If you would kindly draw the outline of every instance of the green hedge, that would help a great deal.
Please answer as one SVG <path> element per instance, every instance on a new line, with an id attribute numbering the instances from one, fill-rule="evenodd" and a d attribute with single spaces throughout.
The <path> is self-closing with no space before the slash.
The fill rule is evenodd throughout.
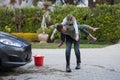
<path id="1" fill-rule="evenodd" d="M 53 12 L 50 12 L 51 17 L 52 21 L 48 26 L 50 26 L 52 24 L 61 23 L 64 17 L 68 14 L 72 14 L 76 17 L 77 21 L 81 23 L 82 24 L 88 24 L 94 27 L 96 27 L 101 28 L 96 32 L 89 31 L 91 33 L 98 38 L 98 41 L 116 42 L 120 39 L 120 4 L 116 5 L 112 5 L 114 6 L 108 5 L 97 5 L 93 12 L 92 13 L 88 7 L 77 7 L 73 5 L 59 6 L 55 6 Z M 32 32 L 36 33 L 37 30 L 41 27 L 41 23 L 43 12 L 41 8 L 40 7 L 37 7 L 33 8 L 23 8 L 24 20 L 25 22 L 22 28 L 22 32 Z M 1 10 L 0 8 L 0 30 L 3 31 L 8 31 L 5 28 L 6 24 L 11 30 L 11 32 L 15 32 L 16 25 L 15 24 L 12 20 L 13 16 L 13 10 L 8 10 L 6 13 L 6 8 L 2 8 Z M 39 12 L 39 17 L 40 19 L 38 23 L 35 23 L 34 20 L 36 12 Z M 53 30 L 49 31 L 49 35 L 50 35 L 52 31 Z M 59 35 L 57 33 L 56 37 L 57 39 Z M 83 39 L 87 39 L 85 37 L 83 34 Z M 19 12 L 19 9 L 16 10 Z"/>
<path id="2" fill-rule="evenodd" d="M 99 6 L 99 5 L 95 8 L 93 16 L 90 16 L 87 22 L 87 23 L 92 25 L 93 26 L 99 27 L 101 29 L 99 30 L 95 33 L 95 36 L 100 40 L 98 41 L 102 41 L 117 42 L 120 38 L 120 3 L 119 5 L 115 5 L 111 6 L 112 5 L 107 5 Z"/>

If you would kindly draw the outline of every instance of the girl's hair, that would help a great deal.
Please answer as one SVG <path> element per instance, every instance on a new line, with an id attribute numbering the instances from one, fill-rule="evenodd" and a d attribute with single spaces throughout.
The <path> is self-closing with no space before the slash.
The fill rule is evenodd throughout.
<path id="1" fill-rule="evenodd" d="M 67 20 L 68 21 L 74 21 L 74 19 L 75 19 L 73 15 L 69 14 L 69 16 L 68 14 L 66 18 Z"/>

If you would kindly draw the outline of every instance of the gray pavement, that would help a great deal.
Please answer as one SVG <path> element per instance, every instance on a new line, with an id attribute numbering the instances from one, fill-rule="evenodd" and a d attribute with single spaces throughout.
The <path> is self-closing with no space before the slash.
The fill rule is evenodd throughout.
<path id="1" fill-rule="evenodd" d="M 45 56 L 44 60 L 44 64 L 42 67 L 38 67 L 34 65 L 34 58 L 32 62 L 26 65 L 16 69 L 15 72 L 11 73 L 8 73 L 8 75 L 5 75 L 1 76 L 0 80 L 120 80 L 120 44 L 116 44 L 111 46 L 103 48 L 94 48 L 80 49 L 81 53 L 81 58 L 82 62 L 81 65 L 81 69 L 79 70 L 75 70 L 76 63 L 74 51 L 72 48 L 71 55 L 71 66 L 72 72 L 70 73 L 66 73 L 65 70 L 65 54 L 65 49 L 33 49 L 33 56 L 36 55 L 43 55 Z"/>

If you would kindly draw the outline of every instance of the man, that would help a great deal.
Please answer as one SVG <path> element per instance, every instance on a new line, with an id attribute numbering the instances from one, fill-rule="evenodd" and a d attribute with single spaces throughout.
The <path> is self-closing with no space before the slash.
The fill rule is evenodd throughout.
<path id="1" fill-rule="evenodd" d="M 79 36 L 78 25 L 76 20 L 74 16 L 70 14 L 68 14 L 63 20 L 61 24 L 65 25 L 70 24 L 72 24 L 74 29 L 75 29 L 75 39 L 76 41 L 79 40 Z M 50 38 L 52 41 L 54 37 L 54 35 L 57 31 L 56 28 L 55 28 Z M 53 25 L 51 26 L 50 27 L 50 28 L 54 26 Z"/>
<path id="2" fill-rule="evenodd" d="M 66 59 L 66 72 L 71 72 L 70 63 L 70 57 L 72 45 L 73 42 L 74 44 L 74 49 L 76 57 L 76 60 L 77 66 L 74 68 L 78 70 L 79 68 L 80 70 L 80 66 L 81 60 L 79 46 L 80 48 L 80 38 L 77 42 L 75 39 L 75 30 L 73 26 L 74 25 L 69 24 L 64 26 L 65 25 L 59 24 L 56 26 L 56 28 L 60 33 L 61 31 L 61 39 L 62 41 L 60 45 L 58 46 L 60 47 L 66 39 L 66 53 L 65 51 Z M 85 28 L 88 28 L 93 30 L 94 31 L 95 31 L 99 28 L 95 28 L 88 26 L 90 25 L 80 25 L 78 26 L 79 32 L 79 34 L 81 30 L 83 32 L 95 41 L 96 41 L 96 38 L 91 35 L 90 33 L 85 30 Z"/>

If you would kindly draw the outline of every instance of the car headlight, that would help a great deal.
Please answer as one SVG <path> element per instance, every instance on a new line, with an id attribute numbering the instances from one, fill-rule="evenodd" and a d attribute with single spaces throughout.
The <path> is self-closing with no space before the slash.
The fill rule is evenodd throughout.
<path id="1" fill-rule="evenodd" d="M 7 45 L 17 46 L 15 47 L 20 47 L 23 46 L 19 43 L 13 40 L 8 39 L 4 38 L 2 38 L 1 37 L 0 42 Z"/>

